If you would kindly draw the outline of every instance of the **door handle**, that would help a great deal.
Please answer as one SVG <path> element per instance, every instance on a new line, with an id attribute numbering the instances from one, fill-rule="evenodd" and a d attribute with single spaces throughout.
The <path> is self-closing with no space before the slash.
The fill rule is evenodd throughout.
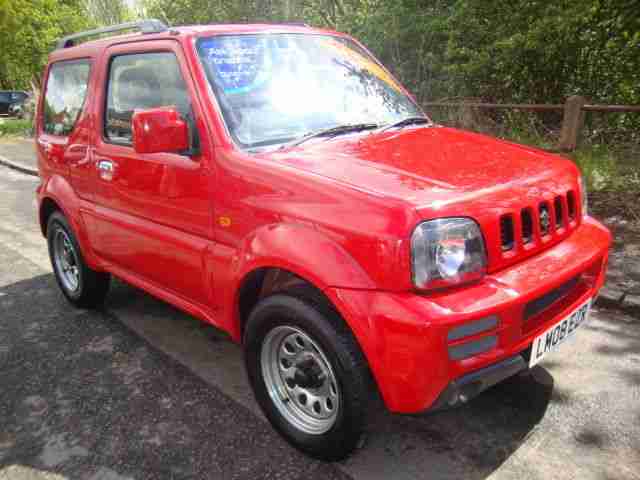
<path id="1" fill-rule="evenodd" d="M 99 160 L 96 165 L 99 172 L 100 178 L 104 180 L 109 181 L 113 180 L 115 172 L 115 163 L 109 160 Z"/>

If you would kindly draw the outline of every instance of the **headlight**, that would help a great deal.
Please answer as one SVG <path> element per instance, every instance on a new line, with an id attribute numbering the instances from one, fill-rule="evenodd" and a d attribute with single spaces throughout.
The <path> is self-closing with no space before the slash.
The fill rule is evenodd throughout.
<path id="1" fill-rule="evenodd" d="M 579 186 L 580 190 L 581 200 L 581 211 L 583 216 L 588 215 L 588 197 L 587 193 L 586 182 L 581 174 L 578 179 Z"/>
<path id="2" fill-rule="evenodd" d="M 479 227 L 475 221 L 467 218 L 445 218 L 424 222 L 417 226 L 411 238 L 413 284 L 420 289 L 438 288 L 454 285 L 481 278 L 486 270 L 486 254 L 483 238 Z"/>

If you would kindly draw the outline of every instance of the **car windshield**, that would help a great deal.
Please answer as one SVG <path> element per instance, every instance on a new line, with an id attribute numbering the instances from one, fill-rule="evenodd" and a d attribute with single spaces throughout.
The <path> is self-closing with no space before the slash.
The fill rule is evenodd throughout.
<path id="1" fill-rule="evenodd" d="M 342 125 L 368 124 L 387 125 L 409 116 L 422 116 L 422 112 L 402 88 L 377 61 L 350 39 L 326 35 L 296 34 L 217 35 L 200 39 L 197 45 L 199 55 L 228 127 L 235 140 L 246 148 L 280 144 L 298 139 L 313 132 Z"/>

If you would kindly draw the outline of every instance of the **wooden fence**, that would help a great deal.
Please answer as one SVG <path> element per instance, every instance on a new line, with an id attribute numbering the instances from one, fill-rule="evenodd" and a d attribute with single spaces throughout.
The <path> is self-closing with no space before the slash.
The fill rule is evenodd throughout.
<path id="1" fill-rule="evenodd" d="M 490 110 L 503 109 L 514 109 L 534 111 L 563 111 L 563 118 L 561 132 L 557 147 L 559 151 L 568 152 L 575 150 L 578 145 L 581 131 L 584 125 L 585 113 L 590 111 L 595 112 L 622 113 L 629 112 L 640 113 L 640 105 L 596 105 L 588 104 L 583 96 L 571 96 L 566 101 L 564 105 L 560 104 L 500 104 L 465 102 L 461 103 L 437 102 L 422 103 L 427 108 L 431 107 L 458 108 L 471 110 L 476 109 L 486 109 Z"/>

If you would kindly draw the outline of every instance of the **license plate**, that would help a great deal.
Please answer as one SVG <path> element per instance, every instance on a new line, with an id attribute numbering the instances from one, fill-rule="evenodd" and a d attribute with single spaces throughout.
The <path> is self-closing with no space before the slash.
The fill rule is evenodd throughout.
<path id="1" fill-rule="evenodd" d="M 533 340 L 529 367 L 533 367 L 548 353 L 554 350 L 562 343 L 572 336 L 576 329 L 587 320 L 590 309 L 592 299 L 589 299 L 575 310 L 572 313 L 549 328 Z"/>

